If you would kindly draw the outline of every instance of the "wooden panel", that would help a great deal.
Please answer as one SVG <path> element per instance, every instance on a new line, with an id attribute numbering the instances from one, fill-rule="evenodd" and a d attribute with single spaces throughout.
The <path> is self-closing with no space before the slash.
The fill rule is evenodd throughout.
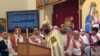
<path id="1" fill-rule="evenodd" d="M 27 44 L 18 44 L 18 54 L 20 55 L 24 55 L 22 56 L 27 55 Z"/>
<path id="2" fill-rule="evenodd" d="M 38 45 L 34 44 L 24 43 L 18 43 L 18 56 L 51 56 L 51 50 L 50 49 L 43 46 Z"/>
<path id="3" fill-rule="evenodd" d="M 51 50 L 43 47 L 41 49 L 38 45 L 38 47 L 35 45 L 34 47 L 32 44 L 29 46 L 28 47 L 29 56 L 33 55 L 34 56 L 50 56 L 51 52 L 49 51 Z"/>
<path id="4" fill-rule="evenodd" d="M 17 55 L 20 56 L 28 56 L 26 55 Z"/>

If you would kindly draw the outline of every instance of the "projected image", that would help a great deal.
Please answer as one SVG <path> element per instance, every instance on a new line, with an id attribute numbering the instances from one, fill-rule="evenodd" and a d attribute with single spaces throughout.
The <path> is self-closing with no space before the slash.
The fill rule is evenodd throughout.
<path id="1" fill-rule="evenodd" d="M 36 10 L 32 10 L 30 11 L 17 11 L 7 12 L 7 26 L 8 32 L 13 32 L 14 27 L 17 26 L 21 27 L 22 31 L 22 32 L 26 32 L 25 31 L 27 27 L 31 33 L 33 27 L 39 27 L 39 18 L 38 11 Z"/>

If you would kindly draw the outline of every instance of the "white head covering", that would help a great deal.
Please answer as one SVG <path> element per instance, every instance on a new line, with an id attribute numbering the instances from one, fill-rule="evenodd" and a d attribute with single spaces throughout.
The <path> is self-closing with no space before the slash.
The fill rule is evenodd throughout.
<path id="1" fill-rule="evenodd" d="M 51 29 L 52 27 L 52 25 L 51 25 L 47 15 L 46 14 L 44 21 L 43 19 L 42 25 L 48 25 Z"/>

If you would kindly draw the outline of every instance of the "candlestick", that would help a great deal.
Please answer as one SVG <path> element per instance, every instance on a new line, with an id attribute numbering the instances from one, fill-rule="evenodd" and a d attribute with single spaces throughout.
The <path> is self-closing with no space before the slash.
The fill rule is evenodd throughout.
<path id="1" fill-rule="evenodd" d="M 19 31 L 17 28 L 17 34 L 16 32 L 17 38 L 17 43 L 19 43 L 19 35 L 18 37 L 19 33 L 18 35 Z M 16 45 L 17 45 L 17 44 L 16 43 Z"/>
<path id="2" fill-rule="evenodd" d="M 19 31 L 17 29 L 17 34 L 16 34 L 18 38 L 18 33 Z"/>
<path id="3" fill-rule="evenodd" d="M 26 28 L 26 36 L 28 40 L 28 28 Z"/>

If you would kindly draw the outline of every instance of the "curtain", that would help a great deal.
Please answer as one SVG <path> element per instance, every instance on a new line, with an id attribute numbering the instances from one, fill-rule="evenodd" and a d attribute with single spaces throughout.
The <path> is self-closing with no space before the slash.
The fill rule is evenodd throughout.
<path id="1" fill-rule="evenodd" d="M 74 23 L 74 27 L 75 29 L 79 29 L 79 15 L 78 8 L 79 10 L 78 5 L 78 0 L 66 0 L 68 1 L 58 4 L 56 4 L 53 8 L 53 12 L 54 10 L 52 17 L 53 15 L 53 20 L 52 18 L 53 22 L 53 26 L 54 25 L 60 26 L 60 24 L 64 23 L 66 18 L 70 16 L 73 16 L 74 18 L 72 22 Z"/>

